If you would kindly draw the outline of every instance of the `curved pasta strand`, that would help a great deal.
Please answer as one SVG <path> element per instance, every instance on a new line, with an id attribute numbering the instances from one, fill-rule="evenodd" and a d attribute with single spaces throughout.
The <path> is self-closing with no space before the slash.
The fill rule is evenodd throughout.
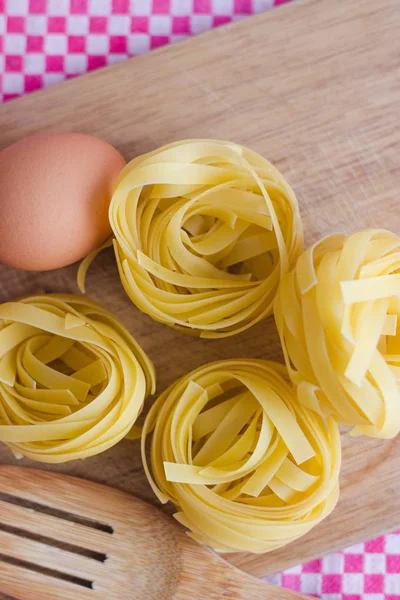
<path id="1" fill-rule="evenodd" d="M 129 433 L 142 409 L 145 398 L 156 389 L 154 367 L 144 352 L 118 320 L 105 309 L 88 298 L 71 295 L 50 294 L 45 296 L 35 296 L 0 305 L 0 441 L 5 442 L 18 457 L 25 456 L 41 462 L 58 463 L 90 456 L 106 450 Z M 140 437 L 140 431 L 135 430 L 134 437 Z"/>
<path id="2" fill-rule="evenodd" d="M 156 400 L 145 421 L 142 438 L 142 459 L 149 482 L 161 502 L 173 501 L 178 510 L 174 517 L 189 529 L 191 537 L 221 552 L 267 552 L 283 546 L 306 533 L 332 511 L 338 499 L 341 447 L 338 425 L 330 418 L 324 420 L 316 413 L 297 402 L 284 365 L 269 361 L 244 359 L 215 362 L 199 368 L 174 383 Z M 149 463 L 146 454 L 146 438 L 152 432 Z"/>

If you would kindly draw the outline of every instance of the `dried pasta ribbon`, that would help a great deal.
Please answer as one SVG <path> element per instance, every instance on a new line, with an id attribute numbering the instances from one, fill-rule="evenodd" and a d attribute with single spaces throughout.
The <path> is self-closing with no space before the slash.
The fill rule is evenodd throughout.
<path id="1" fill-rule="evenodd" d="M 114 248 L 122 283 L 128 295 L 138 308 L 156 320 L 191 334 L 209 338 L 233 335 L 248 328 L 270 314 L 280 279 L 294 263 L 303 248 L 303 234 L 297 201 L 294 192 L 274 166 L 259 155 L 237 144 L 210 140 L 188 140 L 168 145 L 132 160 L 121 172 L 110 206 L 109 216 L 114 235 Z M 81 265 L 78 280 L 83 291 L 86 272 L 96 252 Z"/>
<path id="2" fill-rule="evenodd" d="M 285 367 L 277 363 L 260 360 L 241 359 L 220 361 L 203 366 L 177 381 L 159 397 L 146 418 L 142 438 L 142 457 L 146 474 L 155 493 L 162 502 L 172 501 L 178 508 L 175 518 L 190 530 L 190 536 L 220 552 L 244 551 L 258 553 L 274 550 L 302 536 L 332 511 L 337 502 L 339 491 L 338 479 L 341 460 L 340 436 L 337 424 L 330 418 L 326 420 L 296 401 Z M 149 466 L 145 451 L 147 436 L 153 429 Z"/>
<path id="3" fill-rule="evenodd" d="M 400 332 L 397 319 L 400 314 L 400 240 L 395 234 L 385 230 L 366 230 L 347 236 L 336 235 L 325 238 L 315 244 L 301 255 L 294 270 L 283 279 L 275 303 L 275 317 L 281 340 L 290 377 L 297 387 L 298 397 L 302 404 L 325 416 L 330 415 L 340 423 L 352 426 L 351 434 L 390 439 L 400 432 Z"/>
<path id="4" fill-rule="evenodd" d="M 138 430 L 131 431 L 148 394 L 154 392 L 155 384 L 154 368 L 147 356 L 118 320 L 104 308 L 89 299 L 72 295 L 48 294 L 0 304 L 0 438 L 18 457 L 25 456 L 41 462 L 59 463 L 100 453 L 112 446 L 128 434 L 138 437 Z"/>

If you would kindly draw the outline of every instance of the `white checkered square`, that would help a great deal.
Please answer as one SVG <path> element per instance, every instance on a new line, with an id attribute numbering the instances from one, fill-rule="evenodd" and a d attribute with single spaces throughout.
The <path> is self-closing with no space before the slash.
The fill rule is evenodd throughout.
<path id="1" fill-rule="evenodd" d="M 68 34 L 73 35 L 87 35 L 89 30 L 89 19 L 87 15 L 70 15 L 67 20 L 67 30 Z"/>
<path id="2" fill-rule="evenodd" d="M 193 15 L 191 21 L 191 30 L 193 34 L 198 34 L 202 33 L 211 29 L 213 24 L 213 19 L 211 15 L 202 15 Z"/>
<path id="3" fill-rule="evenodd" d="M 58 83 L 62 82 L 65 78 L 63 74 L 64 73 L 46 73 L 43 75 L 43 79 L 45 87 L 49 87 Z"/>
<path id="4" fill-rule="evenodd" d="M 301 574 L 302 572 L 302 565 L 296 565 L 285 570 L 285 573 L 288 574 Z"/>
<path id="5" fill-rule="evenodd" d="M 343 554 L 339 553 L 336 553 L 322 557 L 322 570 L 324 573 L 335 574 L 339 574 L 343 572 L 344 564 L 344 559 Z"/>
<path id="6" fill-rule="evenodd" d="M 109 19 L 109 33 L 112 35 L 120 35 L 118 36 L 128 35 L 130 31 L 130 17 L 127 15 L 112 15 Z"/>
<path id="7" fill-rule="evenodd" d="M 385 554 L 381 553 L 366 553 L 364 557 L 364 571 L 368 574 L 385 573 L 386 567 L 386 558 Z"/>
<path id="8" fill-rule="evenodd" d="M 171 14 L 175 16 L 185 16 L 193 12 L 193 0 L 171 0 Z"/>
<path id="9" fill-rule="evenodd" d="M 132 15 L 143 16 L 148 16 L 152 14 L 152 0 L 139 0 L 141 1 L 136 1 L 132 3 L 131 7 L 131 11 Z"/>
<path id="10" fill-rule="evenodd" d="M 384 588 L 385 594 L 396 595 L 394 594 L 399 595 L 399 599 L 400 597 L 400 573 L 390 574 L 389 573 L 385 575 Z"/>
<path id="11" fill-rule="evenodd" d="M 26 74 L 30 75 L 34 74 L 39 75 L 45 72 L 45 55 L 40 53 L 35 54 L 31 53 L 32 54 L 27 54 L 24 58 L 24 69 Z"/>
<path id="12" fill-rule="evenodd" d="M 214 15 L 229 15 L 233 13 L 233 11 L 234 5 L 233 0 L 213 0 L 212 6 Z"/>
<path id="13" fill-rule="evenodd" d="M 300 577 L 301 592 L 305 594 L 316 594 L 321 593 L 322 578 L 322 574 L 308 573 L 302 573 Z"/>
<path id="14" fill-rule="evenodd" d="M 400 554 L 400 535 L 398 534 L 390 534 L 386 536 L 385 541 L 385 552 L 388 554 Z"/>
<path id="15" fill-rule="evenodd" d="M 275 574 L 271 575 L 267 578 L 264 580 L 273 585 L 280 586 L 282 585 L 282 577 L 280 573 Z"/>
<path id="16" fill-rule="evenodd" d="M 47 10 L 49 15 L 54 16 L 65 16 L 69 14 L 70 10 L 70 4 L 69 0 L 47 0 L 48 4 L 47 5 Z"/>
<path id="17" fill-rule="evenodd" d="M 67 51 L 67 37 L 63 34 L 48 34 L 43 41 L 45 42 L 44 49 L 46 54 L 51 55 L 65 55 Z"/>
<path id="18" fill-rule="evenodd" d="M 0 35 L 4 34 L 6 31 L 6 17 L 4 14 L 0 14 Z"/>
<path id="19" fill-rule="evenodd" d="M 364 584 L 364 577 L 363 573 L 346 573 L 346 575 L 343 579 L 343 593 L 351 595 L 363 594 Z"/>
<path id="20" fill-rule="evenodd" d="M 9 0 L 7 4 L 7 13 L 11 16 L 24 16 L 28 13 L 29 1 L 27 0 Z"/>
<path id="21" fill-rule="evenodd" d="M 3 75 L 3 79 L 2 86 L 4 94 L 21 94 L 24 89 L 24 78 L 23 74 L 19 73 L 7 73 Z"/>
<path id="22" fill-rule="evenodd" d="M 3 46 L 5 54 L 15 55 L 19 55 L 24 53 L 26 49 L 26 37 L 22 34 L 14 34 L 6 33 L 3 38 Z"/>
<path id="23" fill-rule="evenodd" d="M 89 55 L 96 54 L 100 54 L 104 55 L 108 54 L 109 48 L 109 37 L 106 35 L 88 35 L 86 43 L 86 48 Z"/>
<path id="24" fill-rule="evenodd" d="M 273 7 L 274 5 L 274 0 L 253 0 L 253 9 L 255 13 L 260 13 Z"/>
<path id="25" fill-rule="evenodd" d="M 110 15 L 112 10 L 112 0 L 89 0 L 89 5 L 88 9 L 90 14 L 93 16 L 99 16 Z"/>
<path id="26" fill-rule="evenodd" d="M 153 15 L 149 21 L 149 30 L 152 35 L 159 35 L 166 36 L 170 35 L 171 31 L 172 19 L 169 15 Z"/>
<path id="27" fill-rule="evenodd" d="M 150 40 L 148 35 L 144 34 L 132 34 L 128 40 L 128 51 L 130 55 L 139 55 L 148 52 L 150 48 Z"/>
<path id="28" fill-rule="evenodd" d="M 86 72 L 88 67 L 88 60 L 86 54 L 81 54 L 77 53 L 75 54 L 71 54 L 66 56 L 64 66 L 67 74 L 75 75 L 76 74 L 82 74 Z"/>
<path id="29" fill-rule="evenodd" d="M 116 64 L 122 62 L 128 58 L 130 56 L 126 54 L 110 54 L 107 58 L 107 64 L 110 65 Z"/>
<path id="30" fill-rule="evenodd" d="M 345 549 L 344 552 L 347 554 L 363 554 L 364 552 L 364 544 L 362 543 L 358 543 L 360 544 L 356 544 Z"/>
<path id="31" fill-rule="evenodd" d="M 170 38 L 171 43 L 175 43 L 186 40 L 190 36 L 184 35 L 172 35 Z"/>
<path id="32" fill-rule="evenodd" d="M 26 31 L 28 35 L 46 35 L 47 31 L 47 24 L 48 20 L 45 15 L 29 15 L 26 20 Z"/>

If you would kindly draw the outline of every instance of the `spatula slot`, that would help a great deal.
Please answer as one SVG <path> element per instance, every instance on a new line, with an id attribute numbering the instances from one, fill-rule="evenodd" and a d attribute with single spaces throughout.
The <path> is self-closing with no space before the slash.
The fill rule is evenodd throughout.
<path id="1" fill-rule="evenodd" d="M 17 527 L 11 526 L 0 522 L 0 531 L 4 531 L 13 535 L 39 542 L 49 546 L 57 548 L 101 562 L 105 562 L 107 558 L 106 554 L 64 542 L 58 540 L 47 536 L 41 535 L 21 529 Z"/>
<path id="2" fill-rule="evenodd" d="M 0 492 L 0 500 L 8 503 L 13 504 L 44 514 L 50 515 L 70 522 L 75 523 L 100 531 L 110 534 L 114 533 L 113 527 L 104 523 L 66 511 L 51 507 L 16 496 L 2 492 Z"/>
<path id="3" fill-rule="evenodd" d="M 0 553 L 0 561 L 22 568 L 39 573 L 43 575 L 61 580 L 89 589 L 93 589 L 93 582 L 89 580 L 52 569 L 47 568 L 30 562 L 14 558 Z"/>

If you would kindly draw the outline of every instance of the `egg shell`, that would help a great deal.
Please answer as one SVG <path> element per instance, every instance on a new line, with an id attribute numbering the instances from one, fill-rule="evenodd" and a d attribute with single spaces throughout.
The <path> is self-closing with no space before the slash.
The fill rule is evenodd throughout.
<path id="1" fill-rule="evenodd" d="M 67 132 L 35 135 L 21 140 L 0 152 L 0 261 L 17 268 L 33 271 L 40 271 L 58 268 L 71 264 L 81 259 L 103 243 L 111 234 L 108 213 L 109 204 L 118 175 L 125 165 L 125 161 L 118 151 L 105 141 L 84 134 Z"/>

